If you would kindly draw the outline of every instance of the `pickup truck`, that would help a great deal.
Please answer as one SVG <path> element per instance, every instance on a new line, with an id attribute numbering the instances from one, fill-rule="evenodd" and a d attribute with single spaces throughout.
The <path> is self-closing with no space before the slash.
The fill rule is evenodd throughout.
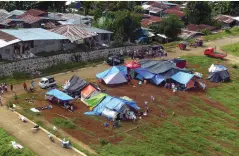
<path id="1" fill-rule="evenodd" d="M 216 51 L 215 53 L 214 48 L 208 48 L 204 51 L 204 55 L 211 57 L 223 59 L 228 55 L 223 53 L 217 52 Z"/>
<path id="2" fill-rule="evenodd" d="M 45 77 L 41 78 L 40 83 L 39 81 L 39 86 L 43 89 L 51 87 L 56 86 L 56 82 L 54 78 L 55 77 L 49 76 L 47 77 Z"/>

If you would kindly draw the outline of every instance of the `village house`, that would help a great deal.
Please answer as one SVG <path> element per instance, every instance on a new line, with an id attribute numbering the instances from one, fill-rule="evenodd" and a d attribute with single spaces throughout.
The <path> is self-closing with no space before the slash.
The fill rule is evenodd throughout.
<path id="1" fill-rule="evenodd" d="M 1 29 L 0 32 L 0 55 L 2 59 L 13 60 L 29 58 L 34 56 L 34 54 L 41 52 L 46 52 L 59 51 L 63 49 L 62 45 L 65 40 L 69 40 L 67 38 L 61 35 L 45 30 L 41 28 L 31 28 L 27 29 Z"/>
<path id="2" fill-rule="evenodd" d="M 186 30 L 198 32 L 202 32 L 204 30 L 208 30 L 212 32 L 215 32 L 219 30 L 219 28 L 212 26 L 204 24 L 197 25 L 193 24 L 189 24 L 186 26 Z"/>
<path id="3" fill-rule="evenodd" d="M 215 17 L 214 16 L 214 20 L 218 21 L 221 25 L 222 29 L 229 28 L 233 27 L 234 26 L 237 24 L 237 20 L 234 19 L 234 17 L 227 15 L 219 15 Z"/>

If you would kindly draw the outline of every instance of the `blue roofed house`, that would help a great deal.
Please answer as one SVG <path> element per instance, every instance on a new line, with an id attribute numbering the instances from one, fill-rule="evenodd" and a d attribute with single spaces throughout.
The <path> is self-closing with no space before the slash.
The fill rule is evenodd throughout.
<path id="1" fill-rule="evenodd" d="M 142 43 L 147 43 L 151 41 L 155 35 L 154 34 L 150 29 L 144 28 L 143 27 L 138 29 L 135 31 L 135 41 L 137 44 Z"/>
<path id="2" fill-rule="evenodd" d="M 65 40 L 69 40 L 64 36 L 60 35 L 41 28 L 31 28 L 27 29 L 1 29 L 0 32 L 0 52 L 2 59 L 14 60 L 27 58 L 32 57 L 37 53 L 42 52 L 47 52 L 58 51 L 62 50 L 63 46 L 62 47 L 64 39 Z"/>

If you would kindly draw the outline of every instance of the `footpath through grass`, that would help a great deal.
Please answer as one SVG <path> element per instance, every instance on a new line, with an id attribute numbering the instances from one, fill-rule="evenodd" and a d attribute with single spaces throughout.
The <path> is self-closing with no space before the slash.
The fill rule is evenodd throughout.
<path id="1" fill-rule="evenodd" d="M 205 96 L 210 97 L 209 99 L 219 102 L 228 109 L 228 111 L 224 111 L 217 109 L 198 97 L 192 96 L 190 100 L 180 99 L 178 100 L 187 104 L 189 116 L 183 113 L 174 115 L 169 114 L 164 119 L 159 116 L 154 116 L 155 120 L 160 121 L 160 124 L 149 124 L 132 131 L 131 133 L 121 133 L 126 139 L 116 145 L 109 143 L 98 145 L 91 145 L 102 155 L 137 155 L 141 156 L 168 155 L 180 155 L 189 156 L 200 155 L 204 156 L 219 155 L 227 156 L 232 155 L 237 155 L 239 152 L 239 120 L 238 122 L 239 114 L 239 108 L 238 104 L 239 98 L 237 91 L 239 87 L 239 70 L 232 68 L 229 64 L 232 82 L 222 84 L 216 88 L 209 88 L 209 89 Z M 200 65 L 196 70 L 203 73 L 206 78 L 208 67 L 213 63 L 218 62 L 218 59 L 210 58 L 203 56 L 186 56 L 187 62 Z M 175 110 L 167 110 L 167 112 L 171 112 Z M 143 119 L 142 122 L 148 122 Z M 226 62 L 219 61 L 224 64 Z M 179 107 L 177 109 L 185 109 Z M 172 101 L 171 104 L 175 104 Z"/>
<path id="2" fill-rule="evenodd" d="M 239 55 L 239 42 L 237 43 L 231 44 L 223 46 L 222 48 L 224 51 L 229 53 L 238 57 Z"/>
<path id="3" fill-rule="evenodd" d="M 22 149 L 14 149 L 11 145 L 11 141 L 15 141 L 20 144 L 22 144 L 18 142 L 20 141 L 18 141 L 13 137 L 7 134 L 7 132 L 1 128 L 0 131 L 0 155 L 3 156 L 34 156 L 35 154 L 27 148 L 25 147 Z"/>

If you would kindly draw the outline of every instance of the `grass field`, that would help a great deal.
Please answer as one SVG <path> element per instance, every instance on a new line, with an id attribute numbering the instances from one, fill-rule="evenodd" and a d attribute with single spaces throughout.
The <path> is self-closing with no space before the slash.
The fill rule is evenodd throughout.
<path id="1" fill-rule="evenodd" d="M 220 102 L 228 111 L 219 110 L 209 105 L 198 97 L 196 96 L 191 97 L 191 100 L 187 102 L 188 109 L 191 111 L 192 115 L 185 116 L 184 114 L 178 114 L 174 116 L 170 115 L 165 119 L 155 116 L 162 123 L 157 125 L 155 124 L 144 126 L 131 133 L 120 134 L 128 138 L 116 145 L 108 143 L 101 145 L 92 146 L 102 155 L 152 155 L 182 155 L 186 156 L 203 155 L 221 155 L 225 156 L 230 155 L 235 155 L 239 154 L 239 138 L 238 140 L 239 133 L 238 128 L 239 130 L 239 109 L 238 102 L 239 98 L 237 90 L 239 87 L 239 70 L 230 69 L 232 82 L 223 84 L 219 87 L 209 89 L 206 96 L 210 97 L 210 99 Z M 202 56 L 188 56 L 186 58 L 188 62 L 195 64 L 200 64 L 200 68 L 196 68 L 196 70 L 207 74 L 207 68 L 213 63 L 218 62 L 218 60 Z M 177 99 L 183 102 L 185 99 Z M 140 137 L 135 137 L 136 134 Z"/>
<path id="2" fill-rule="evenodd" d="M 206 41 L 219 39 L 220 38 L 232 36 L 237 35 L 239 35 L 239 27 L 233 27 L 233 28 L 222 31 L 216 34 L 215 34 L 204 36 L 204 40 Z"/>
<path id="3" fill-rule="evenodd" d="M 16 139 L 11 136 L 8 135 L 7 132 L 2 129 L 0 129 L 0 150 L 1 148 L 0 153 L 0 155 L 3 156 L 17 156 L 15 155 L 22 156 L 34 156 L 35 154 L 27 148 L 25 147 L 22 149 L 13 149 L 13 148 L 10 144 L 11 141 L 17 141 L 15 142 L 19 143 Z"/>
<path id="4" fill-rule="evenodd" d="M 233 43 L 235 44 L 230 44 L 222 47 L 222 48 L 224 51 L 236 56 L 239 56 L 239 43 Z"/>

